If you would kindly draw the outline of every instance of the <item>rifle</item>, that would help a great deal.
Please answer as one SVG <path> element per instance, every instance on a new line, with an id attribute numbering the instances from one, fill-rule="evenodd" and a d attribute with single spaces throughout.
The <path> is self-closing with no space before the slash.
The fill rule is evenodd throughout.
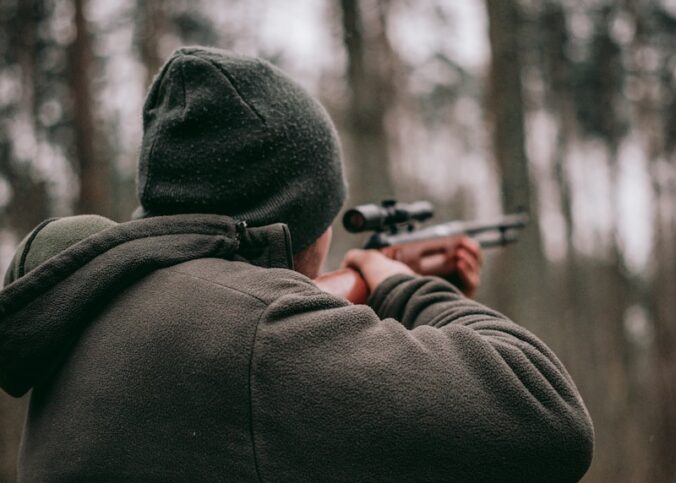
<path id="1" fill-rule="evenodd" d="M 453 221 L 421 228 L 417 225 L 431 218 L 434 213 L 433 206 L 428 201 L 419 201 L 411 203 L 401 203 L 394 200 L 384 200 L 381 205 L 373 204 L 360 205 L 347 211 L 342 220 L 344 228 L 350 233 L 373 232 L 364 247 L 366 249 L 377 249 L 388 257 L 406 264 L 421 275 L 449 276 L 446 260 L 447 249 L 461 236 L 469 236 L 475 239 L 483 249 L 502 246 L 518 241 L 518 232 L 526 226 L 529 220 L 528 214 L 522 212 L 506 215 L 488 222 L 466 221 Z M 355 304 L 365 304 L 370 291 L 365 281 L 357 271 L 350 269 L 342 269 L 318 277 L 314 281 L 323 290 L 346 299 Z"/>

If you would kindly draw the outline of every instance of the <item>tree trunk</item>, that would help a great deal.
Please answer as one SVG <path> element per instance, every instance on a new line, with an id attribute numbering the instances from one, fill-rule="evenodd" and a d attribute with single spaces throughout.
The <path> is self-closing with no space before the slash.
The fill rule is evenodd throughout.
<path id="1" fill-rule="evenodd" d="M 674 323 L 676 284 L 676 258 L 674 254 L 674 243 L 676 239 L 676 226 L 664 216 L 661 206 L 664 201 L 669 201 L 669 194 L 663 192 L 654 172 L 655 195 L 658 201 L 655 217 L 656 225 L 654 256 L 658 261 L 651 300 L 651 312 L 655 328 L 654 391 L 658 409 L 654 419 L 654 425 L 656 449 L 655 455 L 653 481 L 676 481 L 676 461 L 673 453 L 676 446 L 676 329 Z M 676 206 L 673 194 L 671 194 L 671 207 Z"/>
<path id="2" fill-rule="evenodd" d="M 394 86 L 392 78 L 392 59 L 393 53 L 386 36 L 386 3 L 380 2 L 376 5 L 379 16 L 365 18 L 359 6 L 365 4 L 356 0 L 341 0 L 343 39 L 347 54 L 347 77 L 350 93 L 346 116 L 346 121 L 350 135 L 345 141 L 350 185 L 350 203 L 377 202 L 395 195 L 390 174 L 390 162 L 388 154 L 388 135 L 385 121 L 389 106 L 394 102 Z M 370 8 L 369 12 L 373 13 L 374 8 Z"/>
<path id="3" fill-rule="evenodd" d="M 497 264 L 502 283 L 497 294 L 499 309 L 525 325 L 533 325 L 541 321 L 539 308 L 547 294 L 546 264 L 542 252 L 539 228 L 537 199 L 532 193 L 532 186 L 525 146 L 524 99 L 521 77 L 520 38 L 521 19 L 518 5 L 515 0 L 486 0 L 489 23 L 489 38 L 492 52 L 488 93 L 488 117 L 492 129 L 494 154 L 500 174 L 503 211 L 512 212 L 521 208 L 531 214 L 531 222 L 519 243 L 503 252 Z M 551 327 L 543 326 L 542 331 L 551 333 Z"/>
<path id="4" fill-rule="evenodd" d="M 163 35 L 167 28 L 167 21 L 162 0 L 138 0 L 137 5 L 137 9 L 139 13 L 139 21 L 137 25 L 137 41 L 140 57 L 146 71 L 145 82 L 146 88 L 150 85 L 154 77 L 159 70 L 164 60 L 160 52 L 159 43 Z"/>
<path id="5" fill-rule="evenodd" d="M 49 202 L 47 190 L 44 181 L 34 179 L 31 172 L 31 164 L 26 162 L 17 163 L 12 158 L 10 140 L 3 137 L 0 147 L 0 175 L 5 178 L 11 187 L 13 194 L 0 219 L 3 229 L 9 230 L 18 237 L 23 237 L 37 224 L 49 215 Z M 36 132 L 35 120 L 38 109 L 36 92 L 37 25 L 44 10 L 33 0 L 24 0 L 16 4 L 16 14 L 12 23 L 6 27 L 14 47 L 12 54 L 5 60 L 17 63 L 21 70 L 22 82 L 22 96 L 12 108 L 17 117 L 27 119 L 31 124 L 32 129 Z M 0 481 L 16 481 L 16 465 L 20 439 L 26 408 L 27 398 L 15 399 L 0 391 Z"/>
<path id="6" fill-rule="evenodd" d="M 77 208 L 77 213 L 95 213 L 107 216 L 112 215 L 112 205 L 110 193 L 110 168 L 102 156 L 102 138 L 97 128 L 97 121 L 93 112 L 93 98 L 90 80 L 93 58 L 90 37 L 86 20 L 84 15 L 86 0 L 73 0 L 75 13 L 74 21 L 76 35 L 68 51 L 69 83 L 73 104 L 75 140 L 75 157 L 80 186 Z"/>

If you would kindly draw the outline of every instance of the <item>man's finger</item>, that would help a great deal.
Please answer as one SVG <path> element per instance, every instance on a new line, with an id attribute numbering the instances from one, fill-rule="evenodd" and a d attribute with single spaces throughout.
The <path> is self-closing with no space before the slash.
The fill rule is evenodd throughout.
<path id="1" fill-rule="evenodd" d="M 478 288 L 480 281 L 479 272 L 473 269 L 465 259 L 459 259 L 457 265 L 457 274 L 462 283 L 462 287 L 459 287 L 466 296 L 472 297 Z"/>
<path id="2" fill-rule="evenodd" d="M 475 254 L 464 248 L 461 248 L 456 251 L 455 258 L 460 261 L 464 261 L 468 266 L 469 269 L 478 273 L 480 270 L 480 262 Z"/>
<path id="3" fill-rule="evenodd" d="M 367 251 L 360 249 L 350 249 L 345 255 L 341 263 L 341 268 L 355 268 L 359 266 L 363 259 Z"/>
<path id="4" fill-rule="evenodd" d="M 464 249 L 471 253 L 478 263 L 480 267 L 483 262 L 483 258 L 481 249 L 479 243 L 475 240 L 469 237 L 462 237 L 458 242 L 456 246 L 456 250 Z"/>

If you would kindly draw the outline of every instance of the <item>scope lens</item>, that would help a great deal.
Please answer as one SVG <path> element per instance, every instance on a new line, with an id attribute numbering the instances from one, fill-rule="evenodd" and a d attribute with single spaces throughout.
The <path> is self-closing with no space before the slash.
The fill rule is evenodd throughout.
<path id="1" fill-rule="evenodd" d="M 348 231 L 354 232 L 358 232 L 363 230 L 365 226 L 366 220 L 364 216 L 359 211 L 355 210 L 351 210 L 346 213 L 344 218 L 343 223 L 345 227 Z"/>

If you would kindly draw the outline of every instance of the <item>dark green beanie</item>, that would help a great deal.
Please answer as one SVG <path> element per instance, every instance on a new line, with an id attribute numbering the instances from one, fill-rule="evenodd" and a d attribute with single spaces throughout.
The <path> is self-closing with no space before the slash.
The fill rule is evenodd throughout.
<path id="1" fill-rule="evenodd" d="M 334 127 L 325 110 L 298 84 L 277 68 L 265 61 L 212 48 L 188 47 L 175 51 L 154 80 L 144 106 L 144 133 L 139 164 L 138 193 L 141 204 L 137 217 L 184 213 L 220 213 L 245 221 L 252 227 L 281 222 L 289 226 L 295 253 L 310 245 L 329 227 L 346 198 L 339 144 Z"/>

